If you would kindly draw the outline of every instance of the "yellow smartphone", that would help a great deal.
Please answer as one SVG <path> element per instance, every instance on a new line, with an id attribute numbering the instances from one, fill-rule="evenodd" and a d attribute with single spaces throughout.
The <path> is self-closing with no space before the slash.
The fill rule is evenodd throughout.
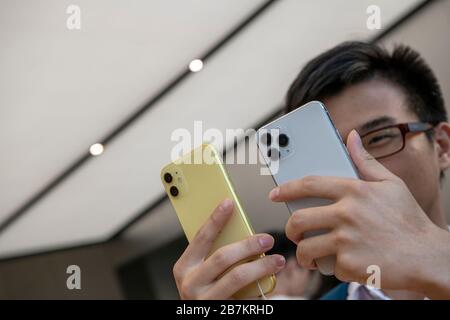
<path id="1" fill-rule="evenodd" d="M 200 228 L 207 220 L 218 204 L 226 198 L 231 199 L 234 203 L 234 210 L 233 214 L 217 238 L 208 256 L 221 247 L 246 238 L 254 233 L 231 183 L 220 156 L 212 145 L 203 144 L 163 168 L 161 172 L 161 180 L 177 215 L 188 240 L 190 242 Z M 233 295 L 234 298 L 241 299 L 261 296 L 261 291 L 265 294 L 272 292 L 276 282 L 275 275 L 270 275 L 246 286 Z M 261 258 L 265 255 L 261 254 L 239 262 L 239 264 Z"/>

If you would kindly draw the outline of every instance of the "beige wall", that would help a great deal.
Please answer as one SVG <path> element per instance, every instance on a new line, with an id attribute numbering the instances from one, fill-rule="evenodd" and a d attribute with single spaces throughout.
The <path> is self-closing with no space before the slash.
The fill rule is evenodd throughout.
<path id="1" fill-rule="evenodd" d="M 114 266 L 110 260 L 108 245 L 96 245 L 78 249 L 52 253 L 42 255 L 16 259 L 0 263 L 0 299 L 121 299 L 122 295 L 116 277 Z M 68 266 L 74 264 L 81 268 L 81 290 L 68 290 L 65 282 L 69 276 L 66 272 Z"/>

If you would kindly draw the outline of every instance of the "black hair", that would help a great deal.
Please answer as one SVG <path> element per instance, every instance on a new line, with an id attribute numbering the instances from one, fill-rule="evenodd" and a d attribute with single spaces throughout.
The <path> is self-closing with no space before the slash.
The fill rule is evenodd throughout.
<path id="1" fill-rule="evenodd" d="M 440 87 L 436 78 L 431 69 L 419 54 L 408 46 L 402 45 L 396 46 L 391 53 L 381 46 L 371 43 L 352 41 L 345 42 L 330 49 L 308 62 L 299 74 L 288 90 L 286 98 L 286 112 L 291 111 L 311 100 L 319 100 L 331 97 L 339 93 L 347 87 L 356 84 L 372 79 L 377 78 L 390 81 L 402 90 L 407 98 L 408 107 L 417 115 L 420 121 L 435 124 L 447 121 L 447 115 Z"/>

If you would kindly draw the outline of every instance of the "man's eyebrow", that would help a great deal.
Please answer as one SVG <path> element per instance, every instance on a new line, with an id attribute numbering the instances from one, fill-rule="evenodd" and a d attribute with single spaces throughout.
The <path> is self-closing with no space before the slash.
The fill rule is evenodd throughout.
<path id="1" fill-rule="evenodd" d="M 377 128 L 382 126 L 387 125 L 395 124 L 396 122 L 394 118 L 387 116 L 381 116 L 383 117 L 376 118 L 365 123 L 360 127 L 361 131 L 362 132 L 366 132 Z"/>

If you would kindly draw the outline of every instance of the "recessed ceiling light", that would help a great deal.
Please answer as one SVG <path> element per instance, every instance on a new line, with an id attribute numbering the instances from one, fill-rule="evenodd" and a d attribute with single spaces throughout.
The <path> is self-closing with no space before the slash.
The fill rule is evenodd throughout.
<path id="1" fill-rule="evenodd" d="M 203 61 L 199 59 L 194 59 L 196 60 L 192 60 L 189 65 L 189 69 L 193 72 L 197 72 L 201 70 L 202 70 L 203 66 Z"/>
<path id="2" fill-rule="evenodd" d="M 91 145 L 89 150 L 92 156 L 97 156 L 103 153 L 104 150 L 104 146 L 103 145 L 99 143 L 94 143 L 96 144 Z"/>

